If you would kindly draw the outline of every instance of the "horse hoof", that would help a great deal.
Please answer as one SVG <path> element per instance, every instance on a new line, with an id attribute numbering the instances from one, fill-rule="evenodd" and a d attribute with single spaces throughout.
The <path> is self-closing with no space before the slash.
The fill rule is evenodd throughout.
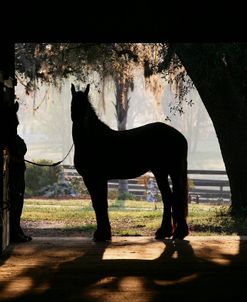
<path id="1" fill-rule="evenodd" d="M 98 242 L 104 242 L 111 241 L 111 232 L 99 232 L 96 230 L 93 237 L 93 241 Z"/>
<path id="2" fill-rule="evenodd" d="M 188 227 L 183 227 L 185 228 L 177 228 L 174 232 L 172 239 L 174 240 L 176 239 L 183 240 L 187 235 L 188 237 L 189 233 Z"/>
<path id="3" fill-rule="evenodd" d="M 93 241 L 96 242 L 111 242 L 111 238 L 99 237 L 101 238 L 97 237 L 98 238 L 93 237 Z"/>
<path id="4" fill-rule="evenodd" d="M 173 233 L 172 230 L 162 230 L 160 229 L 156 231 L 155 235 L 155 239 L 158 240 L 168 239 L 172 237 Z"/>

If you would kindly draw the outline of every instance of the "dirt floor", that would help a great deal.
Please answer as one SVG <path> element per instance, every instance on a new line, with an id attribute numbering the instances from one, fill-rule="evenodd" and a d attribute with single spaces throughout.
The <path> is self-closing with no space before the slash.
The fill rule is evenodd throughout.
<path id="1" fill-rule="evenodd" d="M 63 222 L 53 222 L 55 221 L 47 222 L 48 221 L 38 222 L 33 221 L 25 222 L 27 221 L 23 222 L 22 223 L 22 228 L 25 234 L 27 234 L 33 237 L 87 237 L 88 233 L 85 232 L 77 227 L 78 228 L 66 228 L 66 224 Z"/>
<path id="2" fill-rule="evenodd" d="M 132 302 L 181 301 L 238 301 L 245 301 L 246 297 L 247 271 L 247 237 L 229 236 L 189 236 L 184 240 L 171 241 L 171 240 L 158 241 L 150 237 L 114 237 L 111 243 L 96 243 L 87 237 L 34 237 L 31 242 L 22 244 L 10 245 L 6 252 L 0 260 L 0 301 L 51 301 L 117 302 L 128 301 Z"/>

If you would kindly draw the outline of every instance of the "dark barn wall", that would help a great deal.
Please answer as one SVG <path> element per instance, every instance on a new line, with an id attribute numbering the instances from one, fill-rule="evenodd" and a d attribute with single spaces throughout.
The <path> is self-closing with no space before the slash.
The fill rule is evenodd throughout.
<path id="1" fill-rule="evenodd" d="M 1 119 L 1 156 L 0 163 L 2 171 L 1 175 L 0 196 L 0 255 L 3 254 L 9 243 L 9 212 L 8 195 L 9 191 L 8 186 L 8 152 L 6 140 L 8 141 L 10 139 L 8 136 L 8 125 L 5 124 L 2 117 L 4 116 L 6 108 L 9 104 L 13 104 L 15 99 L 15 87 L 16 83 L 15 78 L 15 74 L 14 43 L 10 42 L 2 43 L 0 50 L 0 103 L 1 109 L 0 111 L 2 116 Z"/>

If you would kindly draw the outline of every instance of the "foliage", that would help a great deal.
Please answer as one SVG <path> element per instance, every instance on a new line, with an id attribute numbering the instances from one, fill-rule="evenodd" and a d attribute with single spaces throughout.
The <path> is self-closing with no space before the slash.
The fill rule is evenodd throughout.
<path id="1" fill-rule="evenodd" d="M 148 69 L 154 73 L 157 69 L 159 62 L 161 49 L 164 51 L 161 44 L 153 43 L 54 43 L 16 43 L 16 75 L 18 79 L 26 88 L 27 93 L 38 88 L 38 80 L 42 82 L 51 83 L 56 87 L 61 88 L 63 81 L 71 75 L 75 76 L 79 82 L 89 81 L 90 76 L 95 72 L 99 75 L 100 80 L 99 82 L 94 78 L 92 84 L 100 91 L 102 91 L 103 105 L 104 108 L 104 86 L 107 81 L 113 81 L 115 86 L 116 102 L 116 112 L 119 130 L 124 130 L 125 128 L 129 100 L 128 96 L 129 90 L 134 90 L 134 73 L 137 68 L 143 68 L 146 81 L 146 86 L 156 95 L 161 88 L 156 82 L 160 80 L 154 76 L 148 74 Z"/>
<path id="2" fill-rule="evenodd" d="M 84 197 L 84 198 L 89 196 L 89 193 L 86 187 L 82 178 L 80 177 L 71 177 L 73 178 L 68 178 L 67 181 L 71 184 L 73 188 L 80 196 Z"/>
<path id="3" fill-rule="evenodd" d="M 128 192 L 122 192 L 118 194 L 117 199 L 120 200 L 124 200 L 122 201 L 127 200 L 134 200 L 135 198 L 136 197 L 132 194 Z"/>
<path id="4" fill-rule="evenodd" d="M 48 185 L 42 188 L 38 191 L 38 195 L 40 195 L 47 198 L 62 198 L 70 196 L 71 197 L 78 197 L 79 195 L 74 189 L 70 183 L 68 182 L 63 182 L 61 183 L 53 183 L 52 185 Z"/>
<path id="5" fill-rule="evenodd" d="M 117 124 L 118 130 L 126 130 L 127 116 L 130 98 L 128 97 L 129 91 L 134 89 L 134 73 L 137 68 L 143 68 L 146 76 L 146 88 L 150 89 L 159 101 L 162 89 L 159 79 L 156 75 L 148 74 L 148 70 L 152 69 L 152 73 L 156 72 L 159 62 L 161 48 L 164 53 L 164 45 L 152 43 L 101 43 L 97 44 L 93 43 L 18 43 L 16 46 L 16 67 L 18 80 L 23 83 L 27 80 L 26 89 L 27 93 L 31 90 L 36 88 L 37 79 L 61 87 L 63 80 L 70 75 L 74 75 L 78 80 L 83 82 L 88 81 L 89 75 L 95 72 L 101 77 L 102 83 L 93 83 L 99 90 L 102 89 L 103 108 L 105 108 L 104 91 L 104 86 L 107 79 L 113 81 L 115 88 L 116 104 L 115 102 Z"/>
<path id="6" fill-rule="evenodd" d="M 53 167 L 39 166 L 28 163 L 26 165 L 25 180 L 26 184 L 25 191 L 25 196 L 28 197 L 33 196 L 41 194 L 39 193 L 40 189 L 46 186 L 51 185 L 57 182 L 58 178 L 58 174 L 60 170 L 60 167 L 56 166 L 57 167 L 51 166 Z M 47 165 L 52 164 L 52 162 L 48 160 L 41 160 L 37 161 L 37 164 L 43 164 Z"/>
<path id="7" fill-rule="evenodd" d="M 136 69 L 142 69 L 145 81 L 145 86 L 155 97 L 157 103 L 160 103 L 160 97 L 163 91 L 160 74 L 162 73 L 171 85 L 175 96 L 179 101 L 175 104 L 171 104 L 171 112 L 176 115 L 176 112 L 183 113 L 183 100 L 187 101 L 185 96 L 193 86 L 177 56 L 170 50 L 169 44 L 161 43 L 36 43 L 16 43 L 16 75 L 18 79 L 26 88 L 27 93 L 38 88 L 38 79 L 42 82 L 51 83 L 56 87 L 61 88 L 63 81 L 71 75 L 75 76 L 78 82 L 89 82 L 102 92 L 103 109 L 105 108 L 104 89 L 106 81 L 113 81 L 115 87 L 116 101 L 116 114 L 119 130 L 124 130 L 126 127 L 126 121 L 129 104 L 129 99 L 128 95 L 129 91 L 134 89 L 134 74 Z M 99 82 L 95 77 L 89 81 L 90 77 L 95 71 L 99 76 Z M 170 61 L 166 63 L 169 57 Z"/>
<path id="8" fill-rule="evenodd" d="M 17 43 L 15 48 L 16 70 L 27 82 L 27 91 L 34 88 L 35 80 L 39 79 L 45 82 L 54 84 L 55 86 L 70 75 L 74 75 L 78 80 L 83 82 L 89 74 L 95 71 L 102 77 L 110 76 L 116 79 L 120 77 L 122 81 L 127 81 L 132 82 L 130 86 L 133 90 L 133 82 L 130 80 L 133 76 L 133 67 L 138 66 L 145 67 L 147 75 L 147 65 L 154 70 L 159 62 L 159 52 L 161 48 L 160 44 L 150 43 L 35 43 Z"/>
<path id="9" fill-rule="evenodd" d="M 73 75 L 81 82 L 85 82 L 91 73 L 96 72 L 100 75 L 100 79 L 112 79 L 116 85 L 124 85 L 123 89 L 120 90 L 120 94 L 128 93 L 129 88 L 133 90 L 133 73 L 135 68 L 142 68 L 144 75 L 146 87 L 152 91 L 154 95 L 158 94 L 161 88 L 158 82 L 157 74 L 162 74 L 169 82 L 178 101 L 175 105 L 171 106 L 171 111 L 176 112 L 183 113 L 183 100 L 191 104 L 192 101 L 186 99 L 186 95 L 194 86 L 179 58 L 179 50 L 182 46 L 185 53 L 187 48 L 193 47 L 195 52 L 194 61 L 194 71 L 199 78 L 203 74 L 204 79 L 208 84 L 208 90 L 212 89 L 216 82 L 214 79 L 222 77 L 222 70 L 220 66 L 226 66 L 236 79 L 241 81 L 240 90 L 246 94 L 247 90 L 247 82 L 246 78 L 247 64 L 247 50 L 246 43 L 129 43 L 16 43 L 16 69 L 20 81 L 25 82 L 27 92 L 33 89 L 37 88 L 35 84 L 37 79 L 59 86 L 69 75 Z M 119 102 L 125 102 L 124 106 L 128 106 L 128 98 L 118 95 Z M 208 72 L 207 66 L 214 67 L 215 73 Z M 101 89 L 101 84 L 94 82 L 95 86 Z"/>

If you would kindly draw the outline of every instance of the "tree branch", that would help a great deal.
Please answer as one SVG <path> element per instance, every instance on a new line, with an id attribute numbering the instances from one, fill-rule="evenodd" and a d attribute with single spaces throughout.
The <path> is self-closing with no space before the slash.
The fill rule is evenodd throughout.
<path id="1" fill-rule="evenodd" d="M 158 73 L 159 73 L 168 69 L 168 68 L 175 53 L 176 49 L 176 44 L 174 43 L 170 43 L 172 44 L 167 44 L 168 46 L 167 52 L 165 56 L 164 57 L 163 61 L 158 65 Z"/>

